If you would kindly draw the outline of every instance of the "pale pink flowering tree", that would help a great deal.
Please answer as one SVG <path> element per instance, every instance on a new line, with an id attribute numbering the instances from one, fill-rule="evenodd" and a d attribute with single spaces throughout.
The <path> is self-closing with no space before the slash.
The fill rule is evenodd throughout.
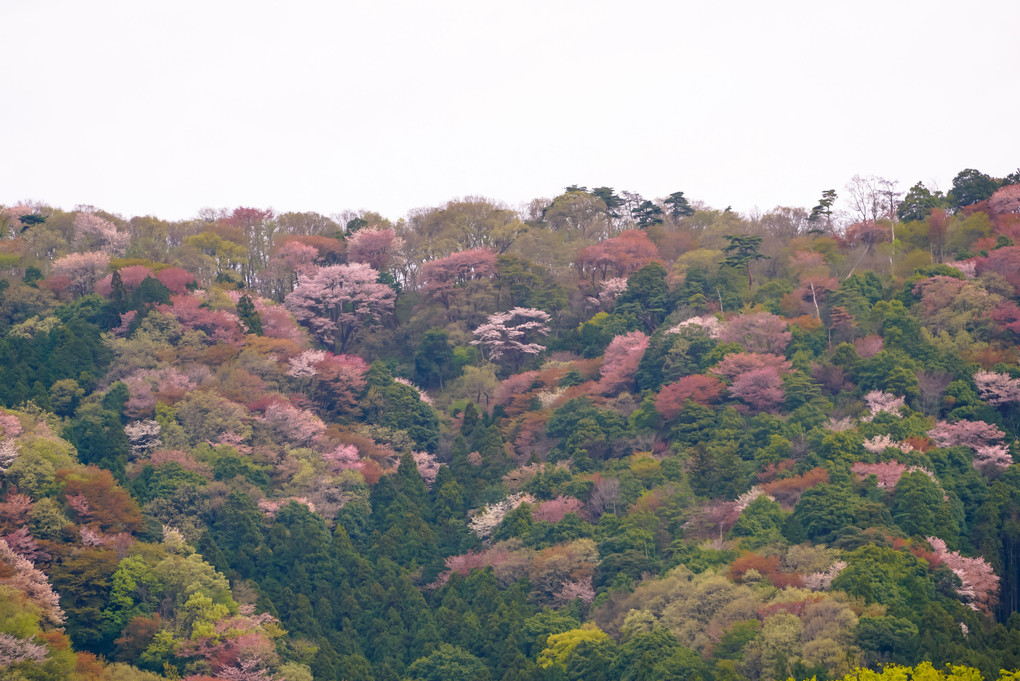
<path id="1" fill-rule="evenodd" d="M 758 369 L 754 369 L 738 376 L 734 379 L 728 390 L 730 395 L 745 402 L 755 409 L 762 410 L 773 410 L 779 406 L 785 398 L 785 393 L 781 376 L 775 367 L 763 367 Z"/>
<path id="2" fill-rule="evenodd" d="M 289 404 L 281 402 L 274 402 L 267 407 L 263 416 L 264 421 L 289 443 L 300 446 L 311 446 L 317 442 L 325 430 L 325 425 L 319 417 L 306 410 L 299 409 Z"/>
<path id="3" fill-rule="evenodd" d="M 496 255 L 486 247 L 454 253 L 449 256 L 424 263 L 421 268 L 422 287 L 428 296 L 440 302 L 445 308 L 449 309 L 456 290 L 463 287 L 467 282 L 491 277 L 496 271 Z"/>
<path id="4" fill-rule="evenodd" d="M 1007 446 L 1000 444 L 993 444 L 976 447 L 972 464 L 975 468 L 986 475 L 993 475 L 1004 470 L 1013 464 L 1013 458 Z"/>
<path id="5" fill-rule="evenodd" d="M 999 579 L 989 563 L 981 557 L 973 558 L 963 557 L 957 552 L 948 550 L 945 541 L 937 537 L 926 537 L 933 550 L 936 561 L 940 564 L 944 564 L 961 580 L 961 585 L 955 589 L 959 596 L 973 609 L 991 612 L 998 600 L 999 586 Z"/>
<path id="6" fill-rule="evenodd" d="M 588 576 L 577 580 L 567 580 L 562 584 L 557 592 L 553 594 L 553 601 L 560 604 L 567 604 L 572 602 L 576 599 L 580 599 L 584 604 L 588 605 L 593 602 L 595 595 L 592 579 L 592 577 Z"/>
<path id="7" fill-rule="evenodd" d="M 84 253 L 73 253 L 53 261 L 53 275 L 58 278 L 65 278 L 68 283 L 68 289 L 74 296 L 80 296 L 92 293 L 97 283 L 109 265 L 110 254 L 101 252 L 88 252 Z"/>
<path id="8" fill-rule="evenodd" d="M 981 399 L 991 405 L 996 406 L 1012 402 L 1020 402 L 1020 379 L 1014 379 L 1006 374 L 984 371 L 975 372 L 973 377 L 978 389 Z"/>
<path id="9" fill-rule="evenodd" d="M 600 372 L 601 376 L 599 384 L 599 388 L 602 393 L 610 394 L 624 387 L 632 381 L 637 372 L 638 367 L 648 345 L 649 337 L 640 331 L 634 331 L 629 333 L 617 336 L 611 341 L 605 352 Z"/>
<path id="10" fill-rule="evenodd" d="M 667 333 L 679 333 L 684 329 L 691 326 L 695 326 L 703 328 L 710 337 L 718 339 L 722 332 L 722 323 L 714 316 L 706 315 L 693 317 L 682 321 L 673 327 L 667 330 Z"/>
<path id="11" fill-rule="evenodd" d="M 0 441 L 0 472 L 4 471 L 18 458 L 19 452 L 16 442 L 13 439 L 5 438 Z"/>
<path id="12" fill-rule="evenodd" d="M 290 368 L 286 375 L 297 378 L 313 378 L 317 376 L 319 371 L 317 366 L 327 357 L 327 352 L 323 350 L 307 350 L 289 359 Z"/>
<path id="13" fill-rule="evenodd" d="M 49 650 L 44 646 L 33 643 L 28 640 L 16 637 L 10 634 L 0 633 L 0 669 L 6 669 L 15 664 L 26 661 L 41 662 L 47 658 Z"/>
<path id="14" fill-rule="evenodd" d="M 538 354 L 544 347 L 532 341 L 535 337 L 547 335 L 550 330 L 549 325 L 550 315 L 542 310 L 531 308 L 516 307 L 508 311 L 491 314 L 486 323 L 475 329 L 474 334 L 476 338 L 471 344 L 481 347 L 488 360 L 511 359 L 517 367 L 524 356 Z"/>
<path id="15" fill-rule="evenodd" d="M 509 496 L 497 503 L 482 508 L 476 511 L 469 522 L 469 528 L 481 539 L 485 540 L 489 538 L 508 513 L 525 503 L 536 504 L 536 499 L 528 493 L 518 493 Z"/>
<path id="16" fill-rule="evenodd" d="M 75 234 L 74 241 L 76 248 L 84 248 L 88 250 L 95 250 L 120 255 L 124 253 L 130 241 L 130 234 L 118 231 L 115 224 L 93 213 L 77 212 L 73 223 Z"/>
<path id="17" fill-rule="evenodd" d="M 953 423 L 941 421 L 927 433 L 937 445 L 944 448 L 958 446 L 964 446 L 973 449 L 990 445 L 1002 439 L 1005 434 L 995 426 L 982 421 L 961 420 Z"/>
<path id="18" fill-rule="evenodd" d="M 744 313 L 733 318 L 723 325 L 719 338 L 724 342 L 732 342 L 740 344 L 749 352 L 782 355 L 787 347 L 793 335 L 788 331 L 786 321 L 775 315 L 767 312 Z"/>
<path id="19" fill-rule="evenodd" d="M 395 301 L 395 292 L 390 286 L 378 283 L 378 272 L 366 264 L 356 263 L 349 265 L 335 265 L 316 268 L 306 276 L 300 276 L 298 286 L 285 298 L 285 304 L 298 321 L 306 325 L 319 340 L 339 353 L 343 353 L 363 328 L 378 323 L 382 316 L 393 309 Z"/>
<path id="20" fill-rule="evenodd" d="M 792 363 L 777 355 L 773 354 L 747 353 L 734 353 L 726 356 L 714 367 L 710 369 L 710 372 L 731 380 L 750 371 L 766 368 L 774 368 L 777 374 L 784 375 L 792 369 Z"/>
<path id="21" fill-rule="evenodd" d="M 803 581 L 805 588 L 815 591 L 829 590 L 832 582 L 848 564 L 844 561 L 840 560 L 835 562 L 824 571 L 814 573 L 804 576 Z"/>
<path id="22" fill-rule="evenodd" d="M 996 191 L 989 199 L 989 207 L 995 214 L 1020 213 L 1020 184 L 1011 184 L 1003 187 Z"/>
<path id="23" fill-rule="evenodd" d="M 31 562 L 15 553 L 4 540 L 0 538 L 0 561 L 5 565 L 4 576 L 0 577 L 0 584 L 11 587 L 24 593 L 31 602 L 40 608 L 43 620 L 47 623 L 56 626 L 63 624 L 64 614 L 59 605 L 59 597 L 53 590 L 45 574 L 35 568 Z"/>
<path id="24" fill-rule="evenodd" d="M 147 453 L 156 449 L 161 445 L 160 438 L 161 426 L 156 420 L 142 420 L 129 423 L 124 426 L 124 430 L 131 445 L 131 453 L 134 458 L 143 456 Z"/>
<path id="25" fill-rule="evenodd" d="M 905 398 L 881 391 L 876 390 L 868 392 L 864 397 L 870 412 L 860 420 L 870 423 L 879 413 L 890 413 L 896 416 L 900 416 L 900 409 L 905 405 Z"/>
<path id="26" fill-rule="evenodd" d="M 364 263 L 379 271 L 386 271 L 391 268 L 404 246 L 403 240 L 390 228 L 369 227 L 360 230 L 347 238 L 347 252 L 349 261 Z"/>
<path id="27" fill-rule="evenodd" d="M 599 306 L 604 310 L 612 309 L 618 296 L 626 290 L 627 286 L 627 279 L 622 277 L 617 277 L 604 280 L 601 282 L 597 299 Z"/>
<path id="28" fill-rule="evenodd" d="M 552 499 L 538 503 L 532 511 L 532 519 L 555 523 L 563 519 L 569 512 L 583 517 L 583 505 L 579 500 L 574 497 L 566 496 L 559 496 Z"/>
<path id="29" fill-rule="evenodd" d="M 0 411 L 0 432 L 4 437 L 13 438 L 24 432 L 19 419 L 14 415 L 6 412 Z"/>
<path id="30" fill-rule="evenodd" d="M 421 451 L 413 451 L 412 456 L 417 468 L 417 470 L 427 489 L 431 489 L 438 475 L 440 467 L 443 465 L 432 455 L 427 452 Z"/>
<path id="31" fill-rule="evenodd" d="M 338 472 L 342 470 L 361 470 L 361 463 L 359 451 L 355 445 L 349 444 L 342 444 L 323 454 L 323 458 L 332 472 Z"/>

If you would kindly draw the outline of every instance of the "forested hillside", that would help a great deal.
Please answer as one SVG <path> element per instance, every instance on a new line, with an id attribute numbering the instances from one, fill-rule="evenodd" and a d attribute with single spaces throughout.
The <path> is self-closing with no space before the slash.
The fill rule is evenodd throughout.
<path id="1" fill-rule="evenodd" d="M 1020 666 L 1020 375 L 1020 174 L 998 179 L 967 168 L 946 195 L 918 184 L 901 194 L 886 179 L 856 177 L 844 190 L 825 190 L 814 209 L 781 207 L 749 217 L 703 205 L 678 191 L 658 201 L 611 189 L 574 186 L 518 210 L 473 196 L 416 212 L 394 223 L 370 211 L 331 216 L 239 207 L 180 222 L 26 203 L 2 207 L 0 228 L 0 679 L 296 681 L 591 681 L 840 679 L 856 668 L 906 664 L 919 679 L 992 677 Z M 906 678 L 893 668 L 865 679 Z"/>

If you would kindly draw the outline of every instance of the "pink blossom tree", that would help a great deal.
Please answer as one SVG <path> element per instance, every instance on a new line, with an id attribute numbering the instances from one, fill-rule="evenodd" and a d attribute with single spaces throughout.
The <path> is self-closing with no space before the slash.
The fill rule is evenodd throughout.
<path id="1" fill-rule="evenodd" d="M 792 369 L 792 363 L 777 355 L 773 354 L 747 353 L 736 353 L 725 356 L 715 367 L 711 368 L 710 372 L 731 380 L 750 371 L 766 368 L 774 368 L 777 374 L 783 375 Z"/>
<path id="2" fill-rule="evenodd" d="M 417 470 L 427 489 L 431 489 L 437 477 L 442 464 L 432 455 L 427 452 L 421 451 L 415 451 L 411 453 L 417 469 Z"/>
<path id="3" fill-rule="evenodd" d="M 347 239 L 347 250 L 349 261 L 364 263 L 379 271 L 387 271 L 392 267 L 404 245 L 403 240 L 390 228 L 369 227 L 359 230 Z"/>
<path id="4" fill-rule="evenodd" d="M 549 333 L 550 315 L 542 310 L 531 308 L 516 307 L 508 311 L 491 314 L 486 323 L 475 329 L 474 334 L 476 339 L 469 343 L 480 347 L 488 360 L 508 359 L 513 361 L 515 368 L 519 367 L 521 361 L 525 356 L 538 354 L 544 347 L 532 340 Z"/>
<path id="5" fill-rule="evenodd" d="M 315 268 L 308 276 L 300 276 L 299 285 L 285 298 L 285 304 L 299 322 L 305 324 L 322 343 L 333 348 L 337 353 L 343 353 L 355 339 L 361 330 L 379 322 L 382 316 L 394 309 L 395 293 L 391 287 L 378 283 L 378 272 L 366 264 L 356 263 L 349 265 L 335 265 Z"/>
<path id="6" fill-rule="evenodd" d="M 0 584 L 11 587 L 24 593 L 30 602 L 39 607 L 44 621 L 55 626 L 60 626 L 64 620 L 64 614 L 59 605 L 59 597 L 53 590 L 45 574 L 35 568 L 33 564 L 13 551 L 4 539 L 0 539 L 0 562 L 5 567 L 0 576 Z"/>
<path id="7" fill-rule="evenodd" d="M 978 371 L 973 375 L 980 397 L 990 405 L 997 406 L 1013 402 L 1020 402 L 1020 380 L 1013 378 L 1006 374 L 984 371 Z"/>
<path id="8" fill-rule="evenodd" d="M 787 328 L 787 324 L 782 318 L 767 312 L 756 312 L 737 315 L 723 325 L 719 337 L 721 341 L 737 343 L 744 347 L 747 352 L 782 355 L 792 338 L 792 334 Z"/>
<path id="9" fill-rule="evenodd" d="M 600 370 L 601 376 L 599 383 L 599 390 L 605 394 L 611 394 L 626 386 L 636 375 L 638 367 L 648 345 L 649 337 L 640 331 L 634 331 L 629 333 L 617 336 L 611 341 L 604 354 L 603 363 Z"/>
<path id="10" fill-rule="evenodd" d="M 905 398 L 881 391 L 875 390 L 868 393 L 864 396 L 869 410 L 868 414 L 864 416 L 861 420 L 867 422 L 871 422 L 879 413 L 890 413 L 898 417 L 905 403 Z"/>
<path id="11" fill-rule="evenodd" d="M 1005 434 L 995 426 L 982 421 L 961 420 L 953 423 L 941 421 L 927 433 L 939 447 L 947 447 L 964 446 L 973 449 L 991 444 L 1002 439 Z"/>
<path id="12" fill-rule="evenodd" d="M 532 511 L 532 519 L 537 520 L 555 523 L 563 519 L 568 513 L 572 513 L 582 517 L 584 508 L 582 503 L 574 497 L 566 496 L 559 496 L 552 499 L 540 502 Z"/>
<path id="13" fill-rule="evenodd" d="M 74 296 L 80 296 L 92 293 L 97 283 L 109 265 L 110 257 L 108 253 L 98 252 L 88 252 L 84 253 L 73 253 L 53 261 L 53 276 L 65 279 L 68 283 L 68 289 Z"/>
<path id="14" fill-rule="evenodd" d="M 422 265 L 420 275 L 423 289 L 428 296 L 438 301 L 448 310 L 451 306 L 457 290 L 463 288 L 469 281 L 490 278 L 496 273 L 496 255 L 486 247 L 454 253 L 446 257 L 426 262 Z"/>
<path id="15" fill-rule="evenodd" d="M 973 609 L 991 612 L 998 600 L 999 586 L 999 578 L 989 563 L 981 557 L 973 558 L 963 557 L 957 552 L 948 550 L 945 541 L 937 537 L 926 537 L 932 547 L 937 563 L 946 565 L 960 580 L 961 584 L 956 589 L 959 596 Z"/>
<path id="16" fill-rule="evenodd" d="M 763 367 L 758 369 L 754 369 L 735 377 L 729 388 L 729 392 L 732 396 L 745 402 L 754 408 L 760 410 L 773 410 L 779 406 L 785 398 L 782 379 L 776 367 Z"/>
<path id="17" fill-rule="evenodd" d="M 75 215 L 73 226 L 75 231 L 74 242 L 76 247 L 88 250 L 102 251 L 107 253 L 122 255 L 125 251 L 130 241 L 130 235 L 126 232 L 119 232 L 115 224 L 93 213 L 79 212 Z"/>

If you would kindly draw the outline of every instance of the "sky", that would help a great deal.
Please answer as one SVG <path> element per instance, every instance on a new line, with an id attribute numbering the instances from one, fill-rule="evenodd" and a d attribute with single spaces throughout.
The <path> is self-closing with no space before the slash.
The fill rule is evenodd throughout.
<path id="1" fill-rule="evenodd" d="M 66 210 L 83 203 L 119 214 L 186 220 L 204 208 L 271 207 L 279 212 L 373 210 L 394 221 L 413 209 L 440 205 L 462 196 L 485 196 L 517 208 L 538 197 L 555 197 L 568 185 L 607 186 L 657 199 L 682 190 L 689 199 L 746 213 L 779 205 L 811 208 L 826 188 L 841 190 L 855 174 L 897 179 L 902 192 L 918 181 L 945 190 L 965 167 L 1001 177 L 1020 167 L 1020 139 L 1014 123 L 1020 109 L 1020 3 L 1015 0 L 738 0 L 724 1 L 422 0 L 0 0 L 3 57 L 0 69 L 0 205 L 35 199 Z"/>

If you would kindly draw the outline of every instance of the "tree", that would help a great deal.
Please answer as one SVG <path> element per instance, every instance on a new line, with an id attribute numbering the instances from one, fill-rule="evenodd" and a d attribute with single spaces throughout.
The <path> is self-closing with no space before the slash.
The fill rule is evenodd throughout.
<path id="1" fill-rule="evenodd" d="M 68 288 L 75 296 L 82 296 L 92 293 L 98 281 L 109 265 L 110 258 L 109 254 L 100 252 L 88 252 L 84 253 L 72 253 L 53 262 L 53 276 L 66 278 Z"/>
<path id="2" fill-rule="evenodd" d="M 490 677 L 489 671 L 481 660 L 463 649 L 443 642 L 439 648 L 426 657 L 420 658 L 409 665 L 407 669 L 408 678 L 412 681 L 488 681 Z"/>
<path id="3" fill-rule="evenodd" d="M 244 294 L 238 301 L 236 308 L 238 317 L 245 326 L 248 332 L 260 336 L 263 334 L 263 329 L 261 319 L 250 296 Z"/>
<path id="4" fill-rule="evenodd" d="M 650 226 L 663 223 L 663 212 L 661 208 L 650 201 L 646 200 L 631 210 L 631 215 L 636 221 L 638 227 L 644 229 Z"/>
<path id="5" fill-rule="evenodd" d="M 636 373 L 642 357 L 648 345 L 648 337 L 640 331 L 634 331 L 627 334 L 616 336 L 610 343 L 606 350 L 600 372 L 601 376 L 598 389 L 605 394 L 612 394 L 632 381 Z"/>
<path id="6" fill-rule="evenodd" d="M 663 202 L 667 207 L 668 214 L 674 221 L 678 221 L 680 218 L 693 216 L 696 212 L 681 190 L 670 194 Z"/>
<path id="7" fill-rule="evenodd" d="M 918 182 L 909 190 L 897 208 L 897 216 L 901 222 L 920 221 L 926 220 L 933 210 L 942 206 L 945 201 L 941 191 L 931 192 L 922 182 Z"/>
<path id="8" fill-rule="evenodd" d="M 751 270 L 751 263 L 761 259 L 767 259 L 768 256 L 761 254 L 760 249 L 762 237 L 754 235 L 724 235 L 731 243 L 722 250 L 726 254 L 724 265 L 735 268 L 745 267 L 747 273 L 749 285 L 749 290 L 753 288 L 753 282 Z"/>
<path id="9" fill-rule="evenodd" d="M 476 338 L 471 344 L 481 347 L 490 360 L 505 358 L 512 360 L 517 369 L 524 356 L 538 354 L 544 348 L 540 344 L 533 342 L 536 337 L 548 334 L 550 315 L 542 310 L 518 307 L 511 310 L 490 315 L 486 323 L 475 329 L 474 334 Z"/>
<path id="10" fill-rule="evenodd" d="M 390 228 L 384 229 L 373 227 L 359 230 L 348 238 L 347 245 L 348 260 L 353 263 L 358 262 L 364 263 L 381 272 L 388 271 L 403 248 L 403 240 L 397 236 L 394 230 Z"/>
<path id="11" fill-rule="evenodd" d="M 595 287 L 597 279 L 606 279 L 611 274 L 616 277 L 624 277 L 658 259 L 658 249 L 645 232 L 638 230 L 627 230 L 617 236 L 580 250 L 577 256 L 578 267 L 583 272 L 590 272 L 593 287 Z"/>
<path id="12" fill-rule="evenodd" d="M 459 289 L 463 290 L 466 284 L 471 281 L 490 278 L 496 272 L 496 256 L 490 249 L 479 248 L 454 253 L 446 257 L 426 262 L 421 266 L 421 275 L 422 287 L 426 294 L 442 303 L 448 311 L 451 307 L 455 294 Z"/>
<path id="13" fill-rule="evenodd" d="M 998 188 L 998 183 L 991 177 L 974 169 L 964 169 L 955 176 L 948 197 L 953 206 L 958 210 L 964 207 L 990 198 Z"/>
<path id="14" fill-rule="evenodd" d="M 812 209 L 808 220 L 813 223 L 817 223 L 824 218 L 827 229 L 832 232 L 832 208 L 837 198 L 837 192 L 833 189 L 823 190 L 819 203 Z"/>
<path id="15" fill-rule="evenodd" d="M 297 287 L 285 298 L 285 304 L 299 322 L 305 323 L 322 343 L 332 346 L 337 353 L 343 353 L 362 329 L 378 323 L 382 316 L 394 308 L 395 293 L 391 287 L 378 283 L 378 273 L 367 264 L 358 263 L 350 265 L 336 265 L 317 268 L 306 277 L 301 278 Z"/>

